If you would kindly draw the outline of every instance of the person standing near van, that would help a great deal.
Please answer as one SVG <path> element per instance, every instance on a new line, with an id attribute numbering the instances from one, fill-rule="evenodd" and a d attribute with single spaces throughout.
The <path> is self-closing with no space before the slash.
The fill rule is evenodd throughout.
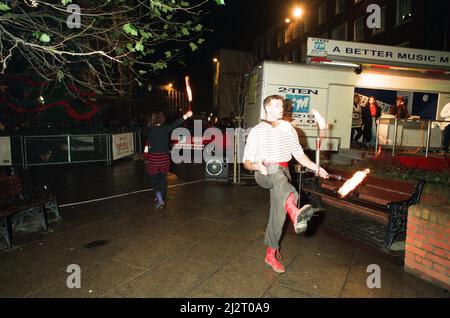
<path id="1" fill-rule="evenodd" d="M 352 119 L 351 141 L 352 142 L 357 143 L 363 134 L 362 125 L 362 112 L 360 103 L 361 99 L 361 98 L 358 94 L 354 94 L 353 106 Z"/>
<path id="2" fill-rule="evenodd" d="M 440 116 L 444 118 L 445 121 L 449 122 L 449 123 L 445 123 L 441 126 L 445 126 L 443 134 L 443 149 L 442 149 L 444 153 L 448 153 L 449 149 L 450 138 L 450 103 L 447 103 L 442 109 L 440 113 Z"/>
<path id="3" fill-rule="evenodd" d="M 390 108 L 389 114 L 394 116 L 398 119 L 407 119 L 410 117 L 407 109 L 407 105 L 405 101 L 403 96 L 397 96 L 396 101 L 394 106 L 393 104 Z"/>
<path id="4" fill-rule="evenodd" d="M 293 156 L 304 167 L 317 171 L 318 167 L 304 153 L 295 130 L 291 123 L 282 120 L 283 114 L 284 97 L 277 95 L 272 95 L 265 98 L 263 102 L 263 107 L 266 114 L 264 120 L 250 131 L 244 151 L 243 161 L 246 169 L 255 172 L 255 181 L 262 187 L 270 191 L 270 208 L 268 224 L 266 230 L 264 243 L 267 247 L 265 261 L 276 273 L 282 273 L 286 270 L 279 261 L 279 246 L 286 215 L 290 217 L 296 233 L 305 232 L 307 225 L 307 221 L 312 217 L 314 210 L 311 205 L 305 205 L 300 208 L 296 207 L 299 199 L 299 194 L 290 182 L 288 163 Z M 328 173 L 322 168 L 318 168 L 319 175 L 323 178 L 329 178 Z"/>
<path id="5" fill-rule="evenodd" d="M 378 104 L 374 96 L 370 96 L 368 101 L 362 109 L 362 119 L 364 127 L 363 128 L 364 137 L 364 141 L 370 146 L 374 147 L 376 142 L 377 119 L 381 116 L 381 108 Z"/>
<path id="6" fill-rule="evenodd" d="M 145 154 L 146 171 L 150 176 L 151 182 L 154 188 L 156 198 L 155 209 L 157 210 L 162 209 L 165 205 L 165 200 L 167 189 L 167 173 L 169 172 L 171 163 L 169 143 L 170 135 L 172 130 L 182 125 L 186 119 L 192 116 L 192 111 L 189 111 L 180 118 L 172 123 L 165 126 L 165 117 L 162 111 L 158 111 L 151 114 L 151 118 L 150 127 L 147 140 L 148 153 Z"/>

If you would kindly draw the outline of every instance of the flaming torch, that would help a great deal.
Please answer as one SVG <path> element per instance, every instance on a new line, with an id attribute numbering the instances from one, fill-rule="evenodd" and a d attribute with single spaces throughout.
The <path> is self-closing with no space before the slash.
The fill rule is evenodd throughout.
<path id="1" fill-rule="evenodd" d="M 324 119 L 317 110 L 313 109 L 311 111 L 315 118 L 317 125 L 317 132 L 318 130 L 316 141 L 316 163 L 317 167 L 316 176 L 320 175 L 319 174 L 320 168 L 320 155 L 321 141 L 325 134 L 325 130 L 327 129 L 327 125 Z"/>
<path id="2" fill-rule="evenodd" d="M 189 84 L 189 76 L 186 76 L 185 78 L 186 88 L 189 104 L 189 111 L 192 111 L 192 104 L 191 106 L 192 100 L 192 92 L 191 88 Z"/>
<path id="3" fill-rule="evenodd" d="M 346 196 L 358 186 L 367 176 L 370 172 L 370 169 L 364 169 L 366 170 L 356 172 L 353 176 L 349 179 L 339 188 L 338 192 L 340 195 L 342 199 Z"/>

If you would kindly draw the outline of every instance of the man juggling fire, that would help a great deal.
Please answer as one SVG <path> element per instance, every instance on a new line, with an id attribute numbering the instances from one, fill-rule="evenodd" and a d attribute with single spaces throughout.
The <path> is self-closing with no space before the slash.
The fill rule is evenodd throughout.
<path id="1" fill-rule="evenodd" d="M 293 156 L 302 166 L 317 172 L 321 178 L 329 178 L 327 171 L 319 167 L 305 155 L 299 141 L 297 133 L 291 124 L 281 119 L 283 115 L 284 97 L 277 95 L 272 95 L 265 98 L 263 102 L 265 113 L 265 119 L 251 130 L 245 147 L 243 160 L 245 168 L 255 172 L 255 180 L 262 187 L 270 191 L 270 213 L 264 242 L 267 247 L 265 261 L 276 273 L 282 273 L 286 270 L 279 261 L 279 243 L 287 213 L 292 222 L 296 233 L 305 232 L 307 225 L 307 221 L 312 217 L 314 210 L 311 205 L 305 205 L 299 209 L 297 206 L 299 195 L 294 186 L 289 182 L 290 178 L 288 163 Z"/>

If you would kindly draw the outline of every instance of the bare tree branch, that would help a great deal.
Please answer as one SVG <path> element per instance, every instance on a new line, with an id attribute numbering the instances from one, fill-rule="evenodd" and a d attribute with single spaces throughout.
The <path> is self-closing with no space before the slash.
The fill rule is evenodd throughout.
<path id="1" fill-rule="evenodd" d="M 126 93 L 126 87 L 134 83 L 145 82 L 145 76 L 165 68 L 170 61 L 180 58 L 186 50 L 196 50 L 203 41 L 202 36 L 206 30 L 201 23 L 208 0 L 78 0 L 79 12 L 68 11 L 67 6 L 72 4 L 71 0 L 46 1 L 36 0 L 19 0 L 6 2 L 0 1 L 0 36 L 0 73 L 14 73 L 13 62 L 16 58 L 27 62 L 28 72 L 36 74 L 47 82 L 62 82 L 67 88 L 67 83 L 74 83 L 96 91 Z M 74 29 L 72 22 L 81 21 Z"/>

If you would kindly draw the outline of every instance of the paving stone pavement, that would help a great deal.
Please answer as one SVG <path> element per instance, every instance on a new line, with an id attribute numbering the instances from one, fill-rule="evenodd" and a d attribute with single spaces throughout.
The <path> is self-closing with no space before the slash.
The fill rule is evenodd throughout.
<path id="1" fill-rule="evenodd" d="M 282 262 L 286 268 L 285 274 L 277 274 L 264 263 L 265 248 L 263 242 L 268 215 L 269 196 L 267 191 L 254 185 L 238 186 L 199 182 L 169 189 L 171 199 L 164 210 L 154 211 L 152 207 L 152 192 L 146 192 L 85 204 L 60 208 L 62 220 L 51 222 L 52 231 L 48 233 L 24 231 L 16 234 L 17 245 L 13 250 L 0 250 L 0 297 L 100 297 L 119 298 L 134 297 L 155 298 L 178 297 L 282 298 L 409 297 L 430 297 L 449 298 L 449 293 L 403 271 L 401 258 L 387 254 L 373 245 L 362 243 L 339 231 L 348 222 L 357 222 L 338 217 L 340 212 L 329 212 L 328 219 L 317 228 L 313 235 L 295 235 L 291 224 L 287 224 L 281 247 Z M 67 267 L 72 263 L 81 267 L 81 289 L 67 288 Z M 378 264 L 381 269 L 381 289 L 369 289 L 366 282 L 369 275 L 366 267 L 371 264 Z M 190 180 L 171 175 L 170 182 L 174 184 Z M 103 245 L 87 248 L 88 243 L 104 240 Z M 131 172 L 120 177 L 128 180 L 137 177 Z M 98 187 L 108 180 L 95 179 Z M 339 219 L 343 224 L 332 226 Z M 68 197 L 76 198 L 73 193 Z M 363 222 L 357 226 L 366 226 Z"/>

